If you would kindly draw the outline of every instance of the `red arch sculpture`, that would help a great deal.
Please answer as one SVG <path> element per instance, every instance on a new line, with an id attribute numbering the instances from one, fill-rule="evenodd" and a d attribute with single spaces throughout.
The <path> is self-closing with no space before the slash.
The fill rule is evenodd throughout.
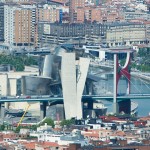
<path id="1" fill-rule="evenodd" d="M 131 68 L 130 67 L 131 57 L 130 52 L 127 52 L 127 55 L 125 64 L 122 69 L 121 66 L 119 64 L 118 60 L 118 56 L 115 58 L 117 59 L 116 62 L 116 95 L 117 97 L 118 85 L 119 79 L 120 79 L 122 75 L 126 77 L 128 84 L 126 94 L 130 94 L 130 78 L 131 80 L 130 70 Z"/>

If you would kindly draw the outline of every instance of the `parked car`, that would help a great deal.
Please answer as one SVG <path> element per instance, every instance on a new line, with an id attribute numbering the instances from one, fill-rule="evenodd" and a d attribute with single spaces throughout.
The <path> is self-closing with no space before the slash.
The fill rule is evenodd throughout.
<path id="1" fill-rule="evenodd" d="M 26 99 L 30 99 L 32 97 L 30 96 L 26 96 Z"/>

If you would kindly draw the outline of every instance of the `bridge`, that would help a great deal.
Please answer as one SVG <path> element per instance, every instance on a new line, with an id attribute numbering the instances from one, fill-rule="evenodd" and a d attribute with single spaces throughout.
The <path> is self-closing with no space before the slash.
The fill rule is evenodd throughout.
<path id="1" fill-rule="evenodd" d="M 124 67 L 122 68 L 119 64 L 117 54 L 121 52 L 117 51 L 113 51 L 114 55 L 114 59 L 113 63 L 105 62 L 101 62 L 97 61 L 97 63 L 93 62 L 90 63 L 91 66 L 101 66 L 106 68 L 106 67 L 110 68 L 114 68 L 113 75 L 114 73 L 114 77 L 113 90 L 114 88 L 113 94 L 103 95 L 105 94 L 99 95 L 84 95 L 79 99 L 80 103 L 82 99 L 83 103 L 85 101 L 90 103 L 91 102 L 98 100 L 105 100 L 113 102 L 114 109 L 114 113 L 117 113 L 121 111 L 118 111 L 118 103 L 122 102 L 126 102 L 121 106 L 125 105 L 123 106 L 129 107 L 130 105 L 129 103 L 130 99 L 150 99 L 150 94 L 131 94 L 130 91 L 130 86 L 131 82 L 130 80 L 131 76 L 130 67 L 130 53 L 132 52 L 127 52 L 127 59 Z M 1 108 L 3 107 L 3 103 L 6 102 L 40 102 L 40 110 L 42 114 L 45 114 L 46 108 L 46 104 L 47 102 L 51 103 L 60 101 L 65 103 L 65 97 L 53 97 L 47 96 L 41 95 L 43 96 L 32 96 L 29 98 L 25 97 L 18 97 L 20 98 L 14 97 L 2 97 L 0 100 L 1 104 Z M 118 94 L 118 83 L 121 77 L 122 76 L 123 76 L 127 79 L 128 83 L 128 86 L 125 93 L 128 93 L 126 94 Z M 72 105 L 72 101 L 71 103 L 68 105 Z M 40 52 L 38 53 L 42 53 L 44 52 Z M 46 53 L 48 52 L 46 51 L 45 51 Z M 73 107 L 75 107 L 74 105 Z"/>
<path id="2" fill-rule="evenodd" d="M 46 115 L 46 108 L 47 104 L 53 105 L 54 104 L 59 103 L 63 103 L 64 101 L 63 97 L 50 97 L 49 95 L 46 95 L 42 96 L 31 96 L 30 98 L 22 97 L 16 98 L 18 97 L 10 97 L 12 96 L 6 97 L 1 97 L 0 102 L 0 111 L 2 119 L 4 116 L 4 104 L 7 102 L 25 102 L 32 103 L 39 102 L 40 104 L 40 119 L 42 120 Z M 127 111 L 131 111 L 130 110 L 129 106 L 131 105 L 131 101 L 129 100 L 138 99 L 150 99 L 150 94 L 130 94 L 128 95 L 121 95 L 116 97 L 117 102 L 120 106 L 125 104 L 126 105 L 127 105 L 129 110 Z M 112 94 L 108 94 L 110 95 L 83 95 L 82 98 L 82 102 L 90 104 L 98 100 L 104 100 L 108 101 L 113 102 L 114 98 Z"/>
<path id="3" fill-rule="evenodd" d="M 35 96 L 31 96 L 31 98 L 23 98 L 25 97 L 21 98 L 22 97 L 18 98 L 16 98 L 9 96 L 7 99 L 7 97 L 0 99 L 0 101 L 1 103 L 6 102 L 50 102 L 59 101 L 63 101 L 63 97 L 51 97 L 48 95 L 44 96 L 40 96 L 42 97 Z M 104 100 L 111 101 L 112 103 L 113 99 L 113 95 L 111 94 L 107 95 L 83 95 L 82 98 L 83 102 L 85 100 L 94 100 L 92 101 L 100 100 Z M 120 101 L 125 101 L 127 99 L 150 99 L 150 94 L 130 94 L 128 95 L 123 95 L 117 96 L 117 100 Z"/>

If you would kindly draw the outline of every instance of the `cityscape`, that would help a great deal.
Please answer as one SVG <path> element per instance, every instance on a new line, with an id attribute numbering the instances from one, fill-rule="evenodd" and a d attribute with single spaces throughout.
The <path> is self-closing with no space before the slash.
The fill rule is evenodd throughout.
<path id="1" fill-rule="evenodd" d="M 0 150 L 150 150 L 150 49 L 150 0 L 40 0 L 1 0 L 0 3 L 0 103 Z"/>

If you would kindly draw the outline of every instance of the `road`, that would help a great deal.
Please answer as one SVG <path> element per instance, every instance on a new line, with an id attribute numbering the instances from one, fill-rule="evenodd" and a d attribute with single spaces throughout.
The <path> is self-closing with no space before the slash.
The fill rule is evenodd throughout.
<path id="1" fill-rule="evenodd" d="M 3 102 L 48 102 L 63 101 L 63 97 L 50 97 L 49 95 L 46 95 L 42 96 L 38 97 L 40 96 L 26 96 L 28 98 L 25 98 L 25 96 L 21 97 L 16 98 L 14 97 L 1 97 L 0 101 Z M 117 96 L 117 100 L 120 101 L 128 99 L 150 99 L 150 94 L 132 94 L 128 95 L 123 95 Z M 82 96 L 82 100 L 104 100 L 113 101 L 113 95 L 111 94 L 109 95 L 84 95 Z"/>

